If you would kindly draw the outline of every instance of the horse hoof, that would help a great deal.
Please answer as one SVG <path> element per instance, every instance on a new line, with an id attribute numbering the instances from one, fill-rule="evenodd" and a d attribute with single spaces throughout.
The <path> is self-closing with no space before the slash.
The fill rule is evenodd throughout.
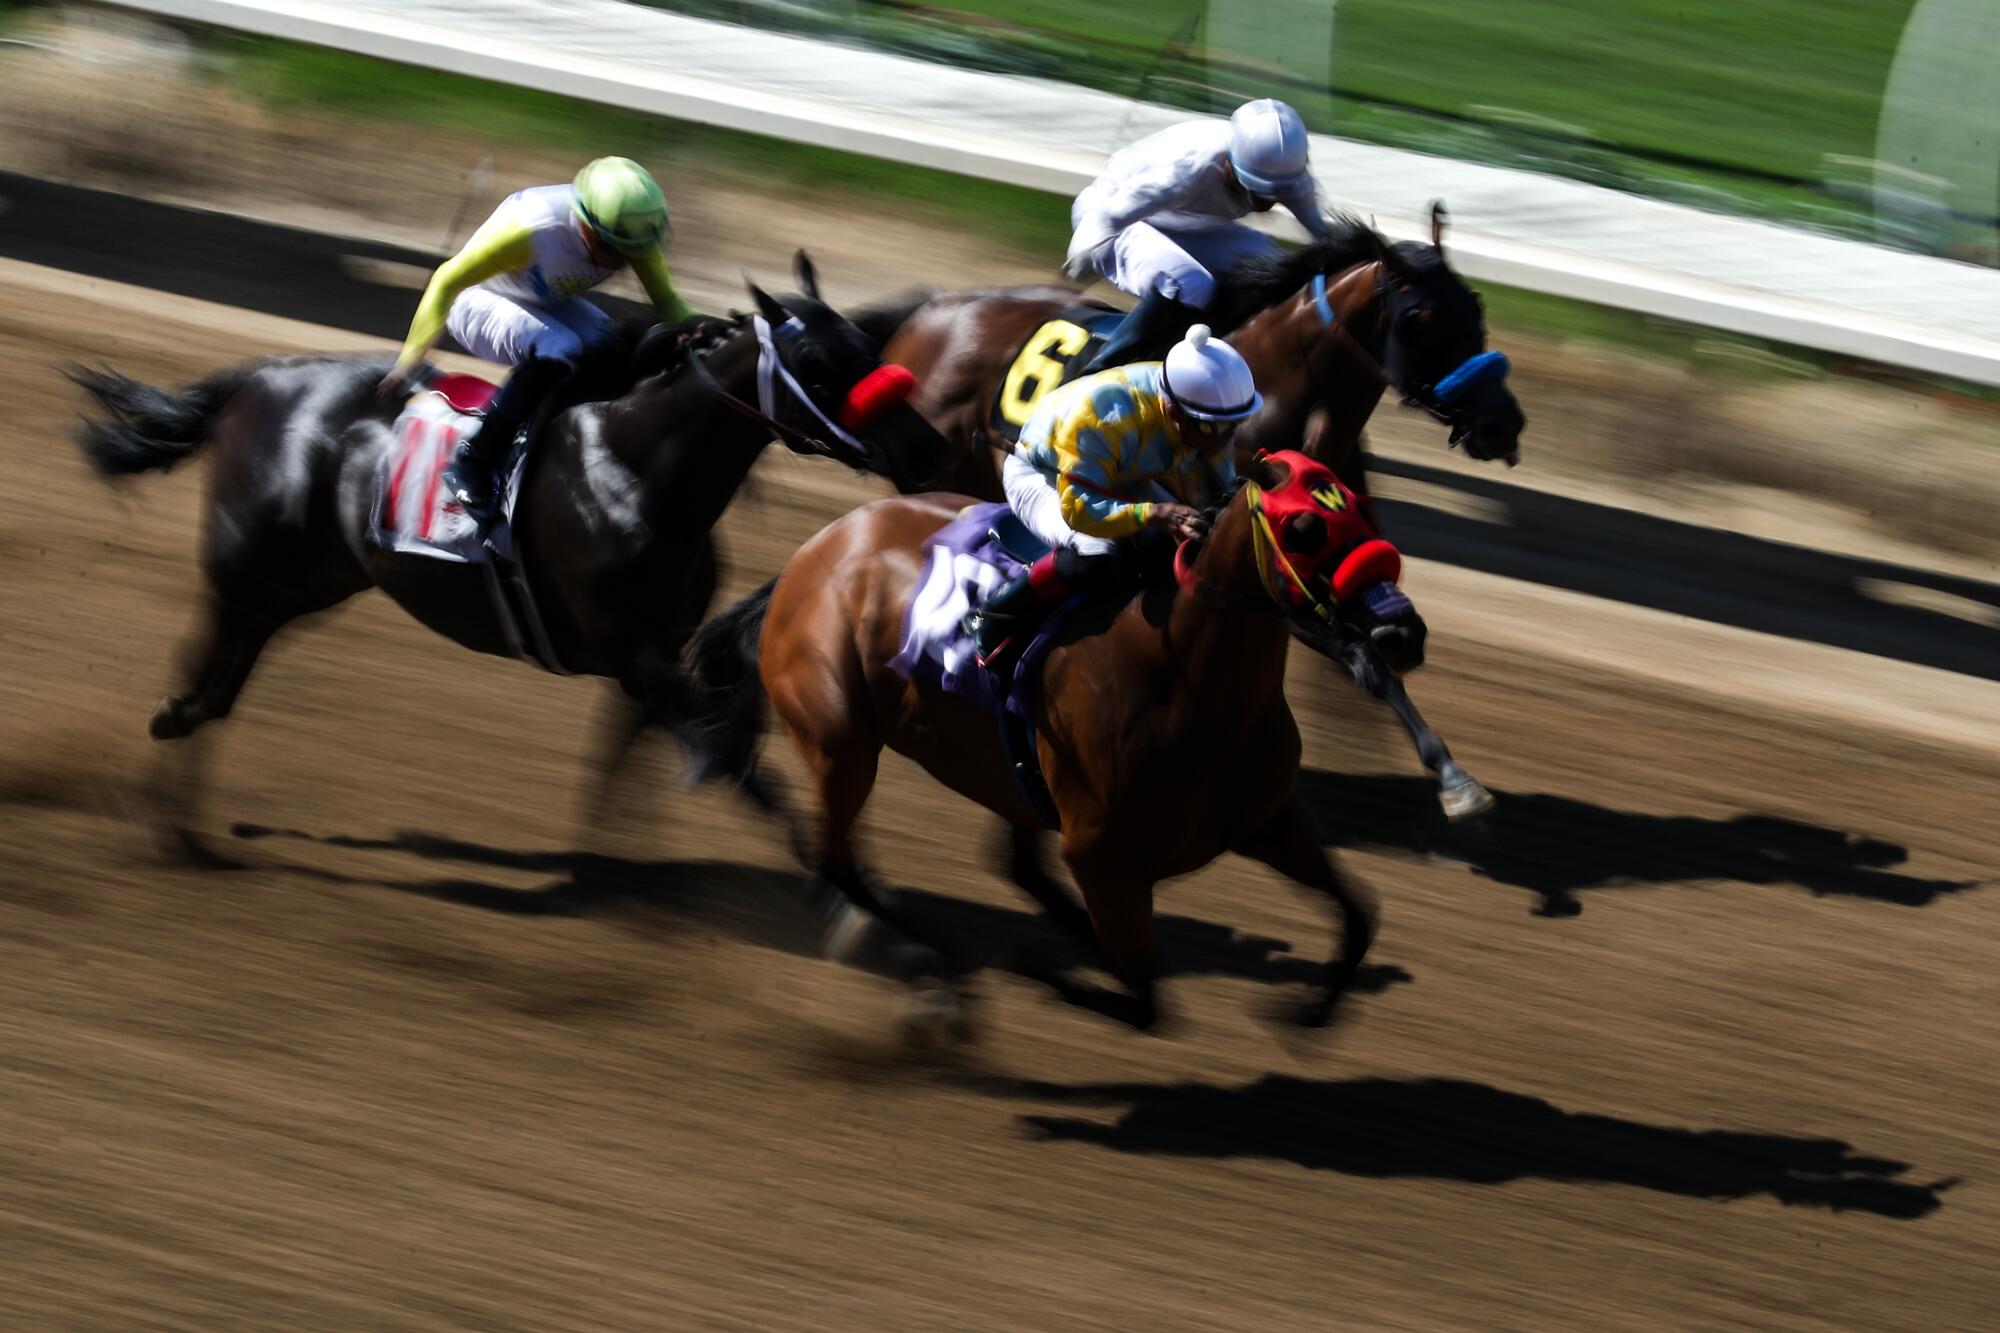
<path id="1" fill-rule="evenodd" d="M 1462 775 L 1459 780 L 1441 786 L 1439 792 L 1440 803 L 1449 821 L 1457 823 L 1484 816 L 1494 808 L 1495 800 L 1489 791 L 1468 775 Z"/>
<path id="2" fill-rule="evenodd" d="M 872 924 L 871 918 L 851 903 L 841 901 L 834 904 L 829 913 L 823 933 L 823 949 L 826 956 L 836 961 L 852 963 L 862 956 Z"/>
<path id="3" fill-rule="evenodd" d="M 162 702 L 151 716 L 148 726 L 149 737 L 156 740 L 168 740 L 186 738 L 193 729 L 183 718 L 179 701 L 171 698 Z"/>
<path id="4" fill-rule="evenodd" d="M 899 1019 L 899 1035 L 904 1046 L 912 1052 L 931 1052 L 949 1045 L 970 1043 L 976 1036 L 977 1030 L 970 994 L 953 987 L 934 987 L 918 992 L 911 997 Z"/>

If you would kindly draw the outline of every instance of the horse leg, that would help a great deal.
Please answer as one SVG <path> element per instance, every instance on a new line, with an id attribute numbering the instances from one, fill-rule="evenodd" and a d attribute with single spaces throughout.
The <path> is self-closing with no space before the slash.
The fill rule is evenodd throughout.
<path id="1" fill-rule="evenodd" d="M 1038 905 L 1054 925 L 1094 950 L 1096 942 L 1088 913 L 1050 872 L 1043 855 L 1045 837 L 1042 829 L 1010 822 L 1003 823 L 1001 852 L 1005 877 Z"/>
<path id="2" fill-rule="evenodd" d="M 187 654 L 186 689 L 167 698 L 156 709 L 149 722 L 149 734 L 158 741 L 188 737 L 205 722 L 226 718 L 264 647 L 286 620 L 217 595 L 211 599 L 202 636 L 194 650 Z"/>
<path id="3" fill-rule="evenodd" d="M 933 1046 L 946 1036 L 963 1042 L 972 1036 L 971 999 L 963 984 L 963 970 L 950 964 L 944 948 L 915 929 L 895 903 L 893 895 L 860 866 L 854 843 L 854 827 L 877 775 L 880 745 L 869 736 L 849 736 L 829 744 L 793 728 L 794 739 L 812 771 L 822 813 L 815 864 L 818 882 L 831 892 L 822 944 L 830 957 L 849 961 L 864 955 L 863 941 L 871 924 L 879 925 L 891 935 L 884 957 L 892 974 L 919 987 L 900 1023 L 905 1043 L 918 1049 Z"/>
<path id="4" fill-rule="evenodd" d="M 153 713 L 148 731 L 155 740 L 189 740 L 187 745 L 170 747 L 157 757 L 147 783 L 147 802 L 161 851 L 170 856 L 215 868 L 233 864 L 208 846 L 192 829 L 207 786 L 210 752 L 206 737 L 195 735 L 202 724 L 228 716 L 263 648 L 284 620 L 257 612 L 217 595 L 211 599 L 203 632 L 187 656 L 186 689 L 165 699 Z"/>
<path id="5" fill-rule="evenodd" d="M 603 830 L 611 825 L 621 793 L 626 789 L 631 773 L 632 756 L 648 727 L 648 714 L 643 705 L 622 691 L 607 691 L 598 713 L 590 775 L 586 780 L 581 807 L 581 825 L 588 830 Z"/>
<path id="6" fill-rule="evenodd" d="M 1294 796 L 1265 828 L 1240 841 L 1233 851 L 1267 865 L 1296 882 L 1330 898 L 1340 918 L 1340 952 L 1329 961 L 1325 970 L 1322 993 L 1302 1007 L 1297 1016 L 1302 1025 L 1315 1027 L 1327 1024 L 1339 999 L 1356 974 L 1376 931 L 1376 910 L 1369 896 L 1339 872 L 1320 840 L 1303 806 Z"/>
<path id="7" fill-rule="evenodd" d="M 1157 968 L 1153 913 L 1154 883 L 1117 864 L 1099 864 L 1097 858 L 1069 857 L 1069 864 L 1082 892 L 1097 946 L 1116 977 L 1131 992 L 1128 1005 L 1103 1007 L 1101 1011 L 1140 1030 L 1151 1029 L 1161 1016 L 1157 998 Z"/>
<path id="8" fill-rule="evenodd" d="M 1438 781 L 1440 802 L 1449 820 L 1455 823 L 1483 816 L 1495 806 L 1494 797 L 1457 762 L 1411 700 L 1403 684 L 1368 651 L 1356 649 L 1345 654 L 1345 662 L 1359 686 L 1389 706 L 1408 735 L 1422 762 Z"/>

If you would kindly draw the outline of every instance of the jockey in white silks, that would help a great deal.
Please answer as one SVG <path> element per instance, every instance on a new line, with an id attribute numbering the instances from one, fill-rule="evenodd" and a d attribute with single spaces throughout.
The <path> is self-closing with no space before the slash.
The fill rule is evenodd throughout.
<path id="1" fill-rule="evenodd" d="M 1140 300 L 1136 308 L 1083 373 L 1158 353 L 1207 312 L 1217 293 L 1217 280 L 1246 257 L 1274 253 L 1276 242 L 1238 219 L 1281 203 L 1317 238 L 1330 230 L 1310 172 L 1308 135 L 1299 114 L 1286 103 L 1265 98 L 1242 105 L 1228 121 L 1194 120 L 1163 129 L 1112 155 L 1102 173 L 1078 195 L 1072 206 L 1073 235 L 1064 271 L 1078 280 L 1094 272 Z"/>

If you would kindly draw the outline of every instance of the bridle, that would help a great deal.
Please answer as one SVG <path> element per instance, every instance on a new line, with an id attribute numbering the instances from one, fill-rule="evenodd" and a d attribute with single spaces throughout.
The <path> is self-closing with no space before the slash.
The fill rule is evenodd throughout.
<path id="1" fill-rule="evenodd" d="M 1300 627 L 1319 632 L 1337 621 L 1335 607 L 1317 594 L 1282 548 L 1263 508 L 1263 489 L 1256 482 L 1244 480 L 1239 489 L 1244 492 L 1252 526 L 1253 552 L 1265 597 L 1254 597 L 1216 583 L 1200 573 L 1194 564 L 1208 538 L 1204 536 L 1179 543 L 1174 553 L 1174 573 L 1178 587 L 1199 601 L 1293 621 Z M 1280 576 L 1308 602 L 1306 612 L 1289 605 L 1279 581 Z"/>
<path id="2" fill-rule="evenodd" d="M 764 425 L 796 452 L 819 454 L 865 471 L 888 473 L 886 452 L 853 434 L 819 405 L 785 362 L 770 324 L 760 315 L 752 315 L 750 323 L 759 347 L 758 373 L 758 406 L 744 401 L 724 387 L 707 364 L 707 351 L 692 351 L 688 358 L 702 382 L 726 405 L 739 414 Z M 781 390 L 795 403 L 803 404 L 822 431 L 797 428 L 779 418 Z M 906 370 L 880 365 L 848 391 L 851 402 L 863 385 L 892 368 L 907 377 Z M 802 337 L 804 324 L 795 316 L 777 331 Z"/>
<path id="3" fill-rule="evenodd" d="M 1404 406 L 1417 407 L 1451 429 L 1450 443 L 1457 444 L 1474 425 L 1458 400 L 1471 389 L 1484 383 L 1505 382 L 1511 367 L 1505 354 L 1495 349 L 1475 354 L 1433 384 L 1414 385 L 1398 384 L 1381 363 L 1340 321 L 1327 295 L 1328 276 L 1324 271 L 1313 276 L 1306 293 L 1324 331 L 1329 332 L 1364 371 L 1382 384 L 1396 390 Z M 1377 277 L 1377 295 L 1386 301 L 1390 277 L 1385 265 Z M 1327 392 L 1314 375 L 1314 359 L 1305 357 L 1315 392 L 1324 398 Z"/>
<path id="4" fill-rule="evenodd" d="M 1395 678 L 1376 645 L 1349 620 L 1339 615 L 1337 607 L 1315 593 L 1283 550 L 1263 510 L 1261 487 L 1245 480 L 1251 509 L 1253 547 L 1265 596 L 1251 596 L 1214 582 L 1200 573 L 1195 564 L 1207 536 L 1179 543 L 1172 564 L 1179 589 L 1202 603 L 1284 620 L 1293 636 L 1342 662 L 1363 686 L 1374 692 Z M 1303 593 L 1309 605 L 1303 610 L 1288 604 L 1281 594 L 1280 576 Z"/>

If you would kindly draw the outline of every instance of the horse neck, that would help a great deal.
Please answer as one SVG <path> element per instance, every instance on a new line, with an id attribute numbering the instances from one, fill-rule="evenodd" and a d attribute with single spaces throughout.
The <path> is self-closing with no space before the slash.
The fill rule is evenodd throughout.
<path id="1" fill-rule="evenodd" d="M 1339 470 L 1338 460 L 1358 457 L 1361 433 L 1380 400 L 1384 386 L 1378 374 L 1383 331 L 1380 316 L 1379 263 L 1371 261 L 1349 269 L 1328 282 L 1327 301 L 1334 313 L 1334 324 L 1326 325 L 1309 288 L 1252 319 L 1230 341 L 1247 360 L 1268 404 L 1239 439 L 1239 447 L 1269 450 L 1298 447 L 1310 411 L 1325 402 L 1330 417 L 1315 453 L 1318 458 Z"/>
<path id="2" fill-rule="evenodd" d="M 1177 596 L 1169 622 L 1168 643 L 1191 702 L 1232 722 L 1282 695 L 1289 632 L 1282 617 L 1265 613 L 1269 598 L 1256 567 L 1254 524 L 1246 501 L 1240 498 L 1222 513 L 1195 562 L 1195 573 L 1220 595 L 1184 592 Z"/>
<path id="3" fill-rule="evenodd" d="M 606 434 L 622 461 L 643 479 L 651 507 L 672 506 L 673 521 L 706 531 L 722 514 L 772 435 L 768 427 L 728 406 L 691 364 L 666 379 L 647 382 L 616 404 Z M 707 354 L 706 367 L 726 393 L 745 403 L 756 406 L 759 347 L 753 331 L 747 327 Z"/>

